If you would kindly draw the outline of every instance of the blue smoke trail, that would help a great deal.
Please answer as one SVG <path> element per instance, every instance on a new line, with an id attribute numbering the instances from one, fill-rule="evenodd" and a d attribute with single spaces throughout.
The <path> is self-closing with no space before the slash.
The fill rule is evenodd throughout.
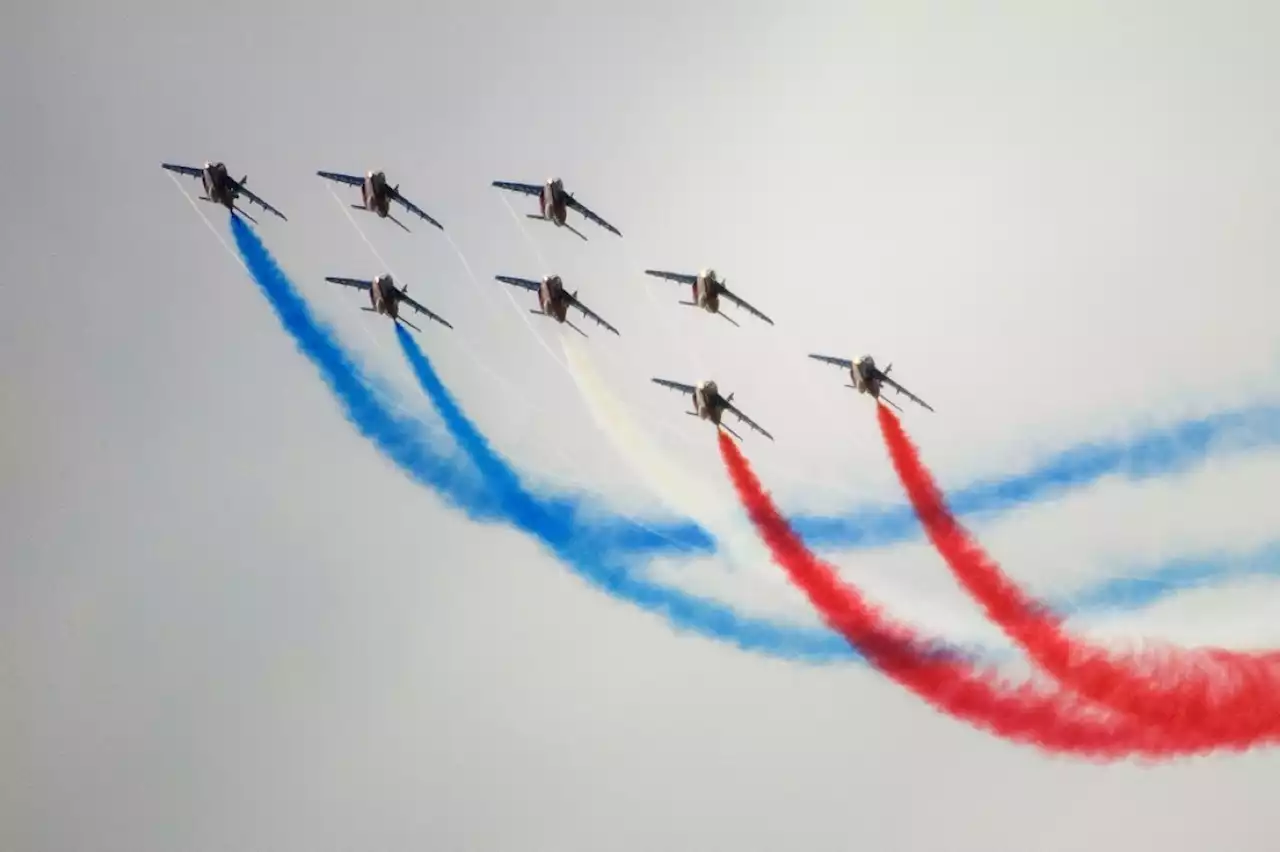
<path id="1" fill-rule="evenodd" d="M 825 629 L 783 626 L 741 615 L 725 605 L 637 577 L 609 537 L 601 535 L 601 528 L 579 523 L 580 505 L 576 500 L 560 496 L 538 497 L 528 492 L 509 463 L 493 450 L 487 439 L 463 413 L 409 333 L 397 325 L 396 336 L 418 382 L 439 413 L 447 429 L 499 495 L 499 501 L 517 527 L 541 541 L 558 558 L 573 568 L 579 575 L 612 596 L 630 601 L 645 609 L 665 615 L 675 627 L 729 642 L 743 649 L 812 662 L 822 662 L 857 656 L 842 637 Z"/>
<path id="2" fill-rule="evenodd" d="M 1137 481 L 1183 472 L 1215 455 L 1245 452 L 1280 444 L 1280 407 L 1265 405 L 1217 414 L 1145 433 L 1132 439 L 1080 445 L 1054 456 L 1026 473 L 981 482 L 947 492 L 948 503 L 955 515 L 969 520 L 976 515 L 994 516 L 1012 509 L 1058 496 L 1069 490 L 1089 485 L 1107 476 L 1118 476 Z M 910 505 L 865 506 L 835 517 L 792 516 L 792 527 L 813 547 L 855 549 L 885 546 L 915 539 L 922 531 Z"/>
<path id="3" fill-rule="evenodd" d="M 332 331 L 315 320 L 295 289 L 250 228 L 232 216 L 231 227 L 245 264 L 301 351 L 316 365 L 355 427 L 416 480 L 436 490 L 475 521 L 510 521 L 534 535 L 580 574 L 610 594 L 667 617 L 673 626 L 733 644 L 743 649 L 808 662 L 861 659 L 840 636 L 824 628 L 796 627 L 744 616 L 725 605 L 638 578 L 629 563 L 639 553 L 676 549 L 709 552 L 714 548 L 711 538 L 693 523 L 677 524 L 667 528 L 645 529 L 597 510 L 595 519 L 580 497 L 534 498 L 524 489 L 512 468 L 496 456 L 446 392 L 420 351 L 417 364 L 406 350 L 420 382 L 482 476 L 480 484 L 468 478 L 455 459 L 440 454 L 422 437 L 422 424 L 389 413 L 385 392 L 378 390 L 338 345 Z M 1202 562 L 1198 571 L 1175 567 L 1158 570 L 1146 587 L 1141 580 L 1111 581 L 1059 605 L 1066 612 L 1148 605 L 1158 598 L 1214 577 L 1213 563 Z M 1264 554 L 1240 564 L 1249 574 L 1275 573 L 1277 561 Z M 1132 457 L 1115 450 L 1111 460 L 1141 470 Z M 1000 488 L 988 485 L 989 493 L 1000 495 Z M 1035 481 L 1030 473 L 1022 480 Z"/>
<path id="4" fill-rule="evenodd" d="M 230 215 L 230 226 L 238 252 L 286 331 L 293 337 L 299 350 L 315 365 L 343 407 L 348 420 L 385 455 L 418 482 L 436 490 L 475 520 L 502 521 L 509 516 L 499 507 L 489 487 L 463 469 L 456 460 L 439 452 L 430 440 L 424 440 L 424 427 L 418 420 L 394 414 L 390 392 L 377 386 L 339 345 L 333 332 L 313 315 L 291 281 L 280 268 L 254 231 L 236 215 Z M 600 523 L 599 537 L 631 552 L 692 551 L 713 552 L 714 541 L 694 523 L 648 524 L 644 528 L 616 518 Z"/>
<path id="5" fill-rule="evenodd" d="M 230 220 L 236 246 L 256 283 L 303 354 L 317 367 L 355 427 L 414 479 L 438 491 L 474 520 L 512 520 L 524 530 L 535 533 L 559 556 L 608 593 L 665 616 L 673 625 L 737 645 L 745 650 L 812 662 L 848 659 L 854 655 L 843 638 L 827 630 L 790 627 L 741 616 L 729 606 L 638 579 L 626 566 L 624 557 L 634 558 L 636 552 L 678 549 L 711 552 L 715 542 L 693 523 L 648 530 L 632 526 L 624 530 L 625 519 L 587 524 L 582 504 L 568 497 L 551 500 L 542 505 L 528 496 L 509 467 L 496 460 L 483 438 L 471 429 L 473 461 L 486 479 L 505 487 L 495 489 L 466 482 L 455 461 L 440 455 L 419 439 L 418 426 L 391 414 L 354 361 L 340 348 L 332 331 L 318 321 L 252 229 L 233 216 Z M 461 416 L 455 405 L 445 410 Z"/>
<path id="6" fill-rule="evenodd" d="M 468 476 L 457 462 L 439 453 L 424 437 L 423 425 L 418 421 L 396 415 L 389 404 L 389 393 L 369 380 L 335 341 L 333 332 L 317 320 L 253 231 L 233 213 L 229 223 L 237 249 L 254 279 L 299 349 L 319 370 L 324 380 L 341 404 L 347 419 L 385 455 L 418 482 L 435 490 L 455 505 L 464 504 L 483 517 L 496 518 L 499 514 L 488 489 L 474 476 Z"/>
<path id="7" fill-rule="evenodd" d="M 1080 445 L 1060 453 L 1027 472 L 984 481 L 947 492 L 949 504 L 957 516 L 967 519 L 980 514 L 989 517 L 1095 483 L 1106 476 L 1120 476 L 1139 481 L 1188 470 L 1212 455 L 1248 451 L 1280 444 L 1280 406 L 1260 405 L 1180 423 L 1129 439 Z M 814 548 L 855 549 L 885 546 L 914 539 L 922 532 L 909 504 L 890 506 L 868 505 L 837 516 L 790 516 L 794 529 Z M 273 288 L 288 296 L 275 306 L 291 316 L 306 316 L 312 327 L 318 329 L 305 306 L 252 230 L 238 219 L 231 217 L 238 247 L 246 239 L 253 256 L 244 259 L 262 265 Z M 676 538 L 686 547 L 707 553 L 714 547 L 708 534 L 691 523 L 675 525 L 659 534 L 623 523 L 613 523 L 614 534 L 634 548 L 657 551 L 665 549 L 662 538 Z M 325 329 L 320 329 L 326 342 L 325 359 L 345 361 L 352 376 L 359 372 Z M 412 423 L 392 417 L 403 440 L 415 428 Z M 370 381 L 358 376 L 356 383 L 367 390 Z M 325 372 L 330 385 L 340 373 Z M 309 341 L 299 340 L 299 345 L 305 351 Z"/>
<path id="8" fill-rule="evenodd" d="M 409 332 L 397 326 L 397 338 L 412 371 L 454 439 L 501 496 L 500 501 L 520 529 L 539 539 L 562 561 L 608 593 L 665 613 L 677 626 L 730 641 L 748 650 L 766 650 L 778 656 L 825 663 L 843 658 L 864 661 L 861 655 L 837 634 L 824 628 L 788 627 L 743 616 L 726 608 L 668 587 L 641 581 L 603 560 L 624 555 L 599 542 L 591 530 L 577 521 L 578 503 L 563 498 L 534 496 L 522 485 L 518 474 L 463 412 Z M 1171 592 L 1196 588 L 1228 570 L 1233 574 L 1280 574 L 1280 543 L 1249 555 L 1228 560 L 1178 559 L 1160 567 L 1143 579 L 1111 579 L 1052 606 L 1063 615 L 1147 607 Z M 939 652 L 991 658 L 1004 655 L 973 647 L 961 650 L 935 646 Z"/>
<path id="9" fill-rule="evenodd" d="M 1206 587 L 1225 578 L 1266 577 L 1280 576 L 1280 542 L 1271 542 L 1246 553 L 1228 553 L 1183 557 L 1168 561 L 1152 570 L 1133 571 L 1130 576 L 1105 580 L 1066 599 L 1050 602 L 1050 606 L 1063 616 L 1110 611 L 1129 611 L 1149 607 L 1174 593 Z"/>

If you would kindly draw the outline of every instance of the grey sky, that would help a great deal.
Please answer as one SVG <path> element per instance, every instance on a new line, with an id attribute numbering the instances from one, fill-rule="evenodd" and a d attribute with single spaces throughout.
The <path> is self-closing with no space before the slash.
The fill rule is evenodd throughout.
<path id="1" fill-rule="evenodd" d="M 804 668 L 673 633 L 664 622 L 590 589 L 515 531 L 471 524 L 408 481 L 352 430 L 257 293 L 157 165 L 220 159 L 291 219 L 262 223 L 265 242 L 347 343 L 423 410 L 387 326 L 322 277 L 383 272 L 315 171 L 380 168 L 448 229 L 493 299 L 480 296 L 447 242 L 425 224 L 407 235 L 368 216 L 360 224 L 394 271 L 458 330 L 427 329 L 422 342 L 468 412 L 524 470 L 655 512 L 661 505 L 593 424 L 573 383 L 546 355 L 491 276 L 558 273 L 623 334 L 591 336 L 600 371 L 669 455 L 730 500 L 710 434 L 647 378 L 717 379 L 778 441 L 747 440 L 748 455 L 789 510 L 901 497 L 867 403 L 804 353 L 874 354 L 938 412 L 907 412 L 906 425 L 945 485 L 1008 469 L 1070 443 L 1245 402 L 1275 392 L 1280 146 L 1280 12 L 1265 4 L 1009 4 L 943 12 L 900 4 L 601 4 L 239 3 L 228 7 L 63 2 L 6 9 L 0 30 L 8 185 L 0 348 L 5 370 L 0 543 L 0 847 L 7 850 L 704 849 L 1272 850 L 1278 760 L 1268 752 L 1159 767 L 1094 767 L 1014 747 L 941 716 L 887 680 L 855 666 Z M 1129 563 L 1265 542 L 1280 521 L 1271 486 L 1280 455 L 1263 452 L 1143 486 L 1116 482 L 978 528 L 1008 570 L 1040 591 L 1069 590 Z M 917 546 L 838 559 L 848 576 L 923 626 L 968 631 L 979 621 L 935 555 Z M 1274 585 L 1198 594 L 1106 629 L 1243 645 L 1276 642 Z M 555 175 L 627 236 L 529 226 L 547 269 L 488 182 Z M 778 324 L 733 326 L 677 305 L 675 287 L 642 280 L 646 266 L 692 271 L 709 264 Z M 741 574 L 699 563 L 694 578 L 759 607 L 806 617 L 767 564 Z"/>

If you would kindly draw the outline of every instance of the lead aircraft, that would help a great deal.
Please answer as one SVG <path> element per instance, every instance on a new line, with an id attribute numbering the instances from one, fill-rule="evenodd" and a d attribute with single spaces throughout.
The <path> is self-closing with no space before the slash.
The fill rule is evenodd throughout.
<path id="1" fill-rule="evenodd" d="M 283 213 L 246 188 L 248 176 L 244 176 L 238 181 L 231 177 L 224 162 L 205 162 L 201 168 L 162 162 L 161 167 L 172 172 L 201 179 L 206 195 L 199 196 L 200 200 L 218 204 L 256 224 L 257 220 L 235 205 L 236 199 L 242 195 L 251 203 L 255 203 L 287 222 L 287 219 Z"/>

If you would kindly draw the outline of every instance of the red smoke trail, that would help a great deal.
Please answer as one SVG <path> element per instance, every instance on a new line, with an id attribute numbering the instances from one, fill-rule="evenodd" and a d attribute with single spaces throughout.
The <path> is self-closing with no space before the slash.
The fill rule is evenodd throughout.
<path id="1" fill-rule="evenodd" d="M 810 553 L 765 492 L 733 440 L 721 431 L 718 446 L 739 498 L 774 559 L 807 596 L 826 622 L 865 654 L 877 668 L 942 711 L 1010 740 L 1052 751 L 1071 753 L 1107 761 L 1133 755 L 1160 758 L 1208 751 L 1221 744 L 1189 733 L 1179 736 L 1095 704 L 1055 685 L 1005 682 L 994 670 L 980 670 L 966 662 L 933 652 L 906 627 L 891 622 L 839 578 L 835 570 Z"/>
<path id="2" fill-rule="evenodd" d="M 1175 734 L 1192 732 L 1217 742 L 1243 746 L 1264 740 L 1280 741 L 1280 653 L 1251 654 L 1210 648 L 1200 649 L 1159 648 L 1137 653 L 1113 653 L 1075 638 L 1064 630 L 1060 619 L 1016 587 L 955 519 L 895 415 L 884 406 L 877 405 L 879 421 L 889 453 L 903 485 L 932 542 L 969 593 L 984 607 L 987 613 L 1037 664 L 1067 687 L 1092 700 Z"/>

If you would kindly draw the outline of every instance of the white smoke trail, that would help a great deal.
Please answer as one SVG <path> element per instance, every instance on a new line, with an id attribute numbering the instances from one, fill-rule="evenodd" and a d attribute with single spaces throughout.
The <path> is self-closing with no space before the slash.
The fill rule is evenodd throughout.
<path id="1" fill-rule="evenodd" d="M 167 172 L 168 175 L 202 221 L 219 242 L 230 257 L 248 274 L 249 269 L 243 260 L 236 251 L 232 249 L 225 239 L 204 213 L 193 198 L 182 184 L 171 172 Z"/>
<path id="2" fill-rule="evenodd" d="M 781 573 L 769 567 L 769 554 L 748 526 L 748 521 L 735 504 L 677 466 L 638 429 L 620 401 L 613 395 L 593 367 L 590 357 L 573 338 L 563 335 L 562 345 L 571 374 L 595 421 L 638 476 L 672 508 L 696 520 L 723 544 L 731 561 L 737 566 L 761 569 L 775 582 L 770 585 L 787 585 Z"/>
<path id="3" fill-rule="evenodd" d="M 550 273 L 550 267 L 538 244 L 528 232 L 525 222 L 510 203 L 504 191 L 499 197 L 512 217 L 532 251 L 538 259 L 542 267 L 542 273 L 545 275 Z"/>

